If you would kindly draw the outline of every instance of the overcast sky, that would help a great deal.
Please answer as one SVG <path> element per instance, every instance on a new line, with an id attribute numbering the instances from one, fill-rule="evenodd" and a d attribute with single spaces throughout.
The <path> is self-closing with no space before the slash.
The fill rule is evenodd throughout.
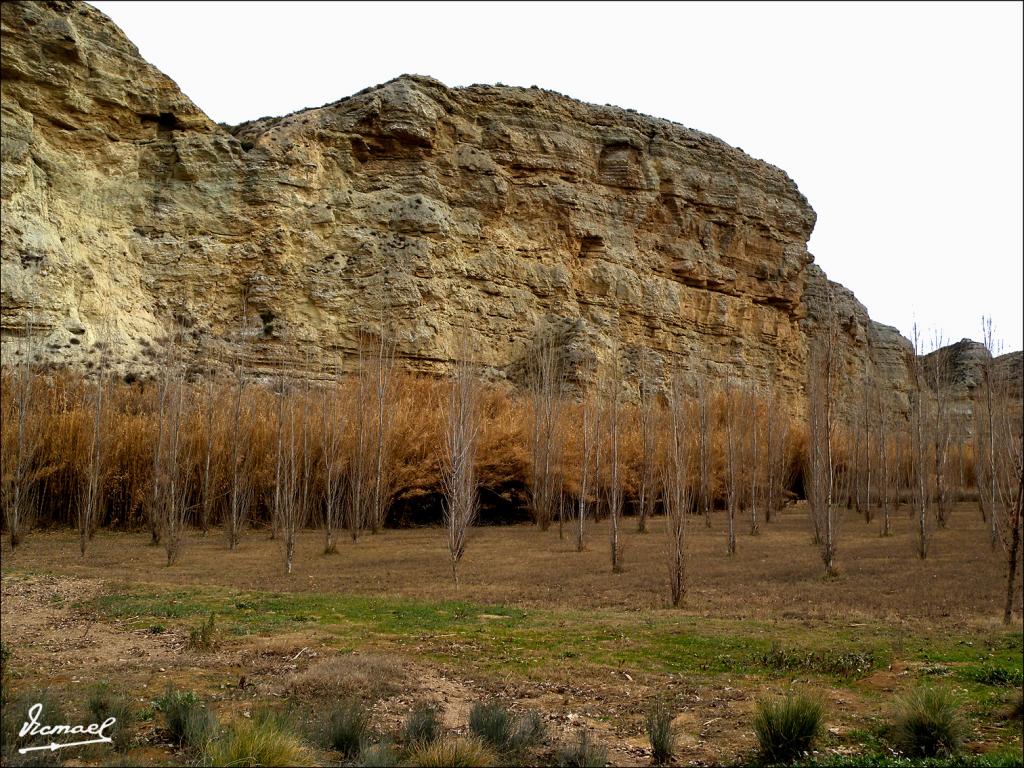
<path id="1" fill-rule="evenodd" d="M 1018 3 L 804 4 L 672 3 L 230 3 L 94 2 L 127 33 L 144 57 L 166 73 L 215 121 L 232 123 L 328 103 L 404 73 L 428 74 L 451 86 L 496 82 L 548 88 L 585 101 L 631 108 L 708 132 L 787 171 L 819 214 L 809 248 L 829 276 L 852 289 L 877 321 L 897 326 L 908 337 L 915 318 L 929 339 L 935 329 L 951 340 L 980 336 L 980 315 L 990 314 L 1007 350 L 1024 347 L 1022 123 L 1022 5 Z"/>

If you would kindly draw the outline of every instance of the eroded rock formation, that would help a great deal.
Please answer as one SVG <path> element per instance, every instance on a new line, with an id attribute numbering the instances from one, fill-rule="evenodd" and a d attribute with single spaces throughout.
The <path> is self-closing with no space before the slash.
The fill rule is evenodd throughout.
<path id="1" fill-rule="evenodd" d="M 871 372 L 901 397 L 911 386 L 906 363 L 911 347 L 894 329 L 875 324 L 848 290 L 829 283 L 806 249 L 816 215 L 787 174 L 703 132 L 617 108 L 588 105 L 542 89 L 482 86 L 453 89 L 427 77 L 405 76 L 322 107 L 230 127 L 215 124 L 140 54 L 111 21 L 86 3 L 4 3 L 3 7 L 2 159 L 2 320 L 4 355 L 11 354 L 28 321 L 51 361 L 94 367 L 105 354 L 121 372 L 145 373 L 172 328 L 186 329 L 190 345 L 203 361 L 222 366 L 239 357 L 254 368 L 303 367 L 356 345 L 357 334 L 387 327 L 409 367 L 444 372 L 463 336 L 477 338 L 477 356 L 494 377 L 511 375 L 537 333 L 556 333 L 581 382 L 617 339 L 628 357 L 645 347 L 694 371 L 778 385 L 798 404 L 805 379 L 808 334 L 815 322 L 834 317 L 841 327 L 847 380 Z"/>

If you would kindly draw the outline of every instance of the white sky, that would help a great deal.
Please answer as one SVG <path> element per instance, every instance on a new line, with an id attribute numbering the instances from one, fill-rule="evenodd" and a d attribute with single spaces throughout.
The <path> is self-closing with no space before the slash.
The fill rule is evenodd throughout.
<path id="1" fill-rule="evenodd" d="M 990 314 L 1007 350 L 1021 349 L 1024 332 L 1022 101 L 1022 3 L 805 4 L 675 3 L 546 3 L 94 2 L 119 25 L 147 59 L 167 74 L 215 121 L 232 123 L 328 103 L 404 73 L 428 74 L 451 86 L 496 82 L 548 88 L 584 101 L 628 107 L 708 132 L 787 171 L 819 214 L 809 248 L 829 276 L 853 290 L 876 320 L 897 326 L 908 337 L 915 318 L 929 340 L 936 329 L 947 339 L 980 338 L 980 315 Z"/>

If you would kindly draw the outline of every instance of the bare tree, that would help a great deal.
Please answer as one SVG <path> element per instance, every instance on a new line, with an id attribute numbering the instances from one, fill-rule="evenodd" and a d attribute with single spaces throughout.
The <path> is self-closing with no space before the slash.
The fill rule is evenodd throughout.
<path id="1" fill-rule="evenodd" d="M 374 440 L 373 493 L 371 511 L 372 518 L 371 531 L 375 533 L 383 527 L 392 496 L 392 480 L 390 470 L 390 439 L 394 402 L 392 385 L 396 346 L 393 339 L 385 332 L 383 319 L 380 326 L 373 364 L 373 392 L 376 418 Z"/>
<path id="2" fill-rule="evenodd" d="M 837 332 L 829 295 L 828 321 L 825 328 L 819 330 L 811 340 L 809 353 L 807 393 L 809 438 L 808 443 L 807 492 L 809 505 L 826 574 L 830 577 L 836 574 L 835 562 L 837 550 L 840 512 L 836 505 L 837 493 L 834 448 L 836 421 L 835 409 L 838 392 Z"/>
<path id="3" fill-rule="evenodd" d="M 726 454 L 726 494 L 728 527 L 727 528 L 727 554 L 731 556 L 736 554 L 736 521 L 742 502 L 741 496 L 744 492 L 742 477 L 743 447 L 742 431 L 747 426 L 745 409 L 746 399 L 742 391 L 730 380 L 724 388 L 723 406 L 725 410 Z"/>
<path id="4" fill-rule="evenodd" d="M 949 351 L 941 334 L 934 332 L 932 343 L 933 351 L 927 358 L 924 372 L 934 399 L 932 412 L 931 429 L 934 489 L 932 495 L 935 501 L 936 521 L 940 527 L 945 527 L 950 510 L 949 499 L 949 491 L 946 478 L 950 436 L 949 391 Z"/>
<path id="5" fill-rule="evenodd" d="M 324 480 L 323 514 L 325 534 L 324 554 L 334 554 L 337 550 L 334 535 L 343 514 L 342 505 L 344 493 L 344 482 L 342 445 L 345 428 L 345 410 L 338 405 L 337 398 L 339 392 L 338 379 L 342 367 L 340 358 L 334 368 L 333 388 L 321 396 L 321 420 L 323 443 L 321 455 Z"/>
<path id="6" fill-rule="evenodd" d="M 766 484 L 764 513 L 766 522 L 770 523 L 773 515 L 781 509 L 784 486 L 787 480 L 786 473 L 789 425 L 786 420 L 785 410 L 776 406 L 780 401 L 780 394 L 773 378 L 768 390 L 768 399 L 770 406 L 766 409 L 765 428 L 765 450 Z"/>
<path id="7" fill-rule="evenodd" d="M 667 555 L 671 604 L 675 608 L 683 603 L 687 589 L 687 575 L 686 518 L 691 506 L 690 463 L 690 438 L 688 432 L 688 406 L 680 373 L 676 370 L 672 375 L 667 404 L 667 443 L 662 470 L 663 503 L 665 508 L 666 530 L 668 534 Z"/>
<path id="8" fill-rule="evenodd" d="M 34 417 L 37 395 L 35 386 L 36 382 L 34 329 L 30 320 L 26 319 L 22 338 L 17 351 L 18 358 L 3 375 L 4 409 L 0 423 L 2 431 L 2 488 L 4 521 L 7 529 L 12 550 L 18 546 L 32 524 L 36 507 L 32 484 L 33 467 L 43 436 Z"/>
<path id="9" fill-rule="evenodd" d="M 357 541 L 360 531 L 365 527 L 375 525 L 374 497 L 371 487 L 373 483 L 373 472 L 371 446 L 373 438 L 373 420 L 372 403 L 375 377 L 371 368 L 371 354 L 367 351 L 368 341 L 361 335 L 357 346 L 358 366 L 353 402 L 352 423 L 353 431 L 349 454 L 347 478 L 348 484 L 346 523 L 349 529 L 353 542 Z"/>
<path id="10" fill-rule="evenodd" d="M 215 489 L 221 485 L 220 478 L 214 476 L 217 468 L 212 462 L 216 442 L 215 427 L 215 414 L 216 386 L 211 370 L 203 391 L 203 459 L 199 524 L 200 529 L 205 537 L 208 531 L 213 512 L 215 501 Z"/>
<path id="11" fill-rule="evenodd" d="M 646 532 L 647 520 L 653 510 L 655 489 L 655 458 L 657 435 L 656 422 L 657 390 L 650 358 L 651 354 L 647 348 L 643 348 L 640 353 L 639 376 L 639 403 L 638 407 L 641 433 L 641 456 L 640 479 L 638 506 L 638 533 Z"/>
<path id="12" fill-rule="evenodd" d="M 556 514 L 562 493 L 560 477 L 558 473 L 562 451 L 562 436 L 560 432 L 560 419 L 564 396 L 564 379 L 557 345 L 549 334 L 538 334 L 538 344 L 529 364 L 529 385 L 532 403 L 531 435 L 532 471 L 531 490 L 532 504 L 535 520 L 541 530 L 547 530 Z M 561 535 L 561 519 L 558 527 Z"/>
<path id="13" fill-rule="evenodd" d="M 881 535 L 886 538 L 892 534 L 890 508 L 893 474 L 893 465 L 897 460 L 890 435 L 890 411 L 882 401 L 881 395 L 877 382 L 872 382 L 874 409 L 877 415 L 874 446 L 873 450 L 875 454 L 879 470 L 878 485 L 878 500 L 883 519 Z"/>
<path id="14" fill-rule="evenodd" d="M 622 571 L 622 544 L 620 536 L 620 521 L 623 504 L 623 493 L 620 460 L 620 434 L 622 371 L 619 355 L 619 347 L 617 343 L 612 347 L 604 381 L 603 393 L 606 403 L 608 438 L 608 481 L 607 492 L 610 529 L 610 547 L 612 571 L 617 573 Z"/>
<path id="15" fill-rule="evenodd" d="M 282 373 L 277 393 L 279 421 L 277 427 L 281 458 L 280 487 L 277 497 L 280 505 L 275 511 L 284 557 L 286 574 L 292 574 L 297 536 L 305 523 L 308 513 L 312 461 L 310 454 L 309 421 L 308 411 L 309 405 L 308 381 L 304 380 L 298 388 L 292 386 L 286 375 Z"/>
<path id="16" fill-rule="evenodd" d="M 747 413 L 749 421 L 749 433 L 750 451 L 748 469 L 749 477 L 750 535 L 758 535 L 759 531 L 758 508 L 757 504 L 759 492 L 758 483 L 760 465 L 759 442 L 759 399 L 756 391 L 752 386 L 747 389 L 745 394 L 749 402 Z"/>
<path id="17" fill-rule="evenodd" d="M 479 508 L 476 465 L 481 416 L 480 410 L 481 392 L 479 380 L 470 359 L 471 349 L 467 342 L 463 342 L 459 350 L 459 358 L 455 364 L 450 388 L 446 428 L 446 449 L 442 478 L 445 494 L 444 515 L 453 579 L 458 589 L 458 566 L 464 553 L 469 530 L 477 516 Z"/>
<path id="18" fill-rule="evenodd" d="M 913 394 L 912 427 L 912 448 L 914 457 L 915 507 L 918 534 L 917 551 L 919 558 L 926 559 L 928 554 L 931 534 L 929 518 L 931 495 L 929 488 L 929 469 L 928 462 L 929 444 L 927 431 L 928 425 L 926 410 L 927 386 L 921 371 L 921 340 L 916 322 L 912 330 L 914 350 L 913 373 L 916 387 Z"/>
<path id="19" fill-rule="evenodd" d="M 599 452 L 600 429 L 599 431 L 600 417 L 598 411 L 600 407 L 600 399 L 584 396 L 580 405 L 581 417 L 581 426 L 580 431 L 581 449 L 579 469 L 580 473 L 580 487 L 577 505 L 576 551 L 581 553 L 584 549 L 585 522 L 590 484 L 593 473 L 592 468 Z"/>
<path id="20" fill-rule="evenodd" d="M 989 353 L 982 366 L 980 386 L 976 392 L 976 401 L 974 407 L 976 422 L 976 470 L 979 501 L 984 519 L 987 513 L 991 547 L 995 550 L 999 541 L 996 505 L 998 501 L 996 446 L 997 395 L 998 383 L 995 378 L 994 357 L 997 353 L 991 318 L 982 318 L 983 341 Z"/>
<path id="21" fill-rule="evenodd" d="M 167 378 L 167 396 L 160 416 L 162 425 L 160 431 L 164 441 L 160 451 L 161 460 L 158 467 L 159 485 L 160 492 L 158 500 L 161 534 L 167 557 L 167 565 L 171 567 L 176 561 L 182 548 L 192 487 L 192 459 L 189 449 L 190 444 L 183 433 L 188 421 L 187 388 L 184 379 L 184 371 L 180 358 L 174 355 L 160 373 Z"/>
<path id="22" fill-rule="evenodd" d="M 711 527 L 711 440 L 710 417 L 710 401 L 711 397 L 705 376 L 698 376 L 696 386 L 699 427 L 699 502 L 704 518 L 706 527 Z"/>
<path id="23" fill-rule="evenodd" d="M 89 434 L 82 476 L 82 485 L 78 511 L 79 542 L 81 555 L 85 555 L 87 543 L 92 536 L 102 510 L 104 488 L 103 484 L 108 445 L 105 416 L 107 380 L 101 369 L 93 379 L 86 383 L 85 403 L 90 417 Z"/>
<path id="24" fill-rule="evenodd" d="M 251 437 L 244 428 L 245 416 L 243 409 L 245 401 L 245 380 L 244 371 L 240 363 L 236 363 L 229 437 L 231 445 L 230 472 L 228 493 L 229 497 L 227 513 L 225 517 L 229 549 L 234 550 L 240 541 L 242 529 L 249 513 L 254 489 L 253 477 L 255 457 L 255 452 L 251 444 Z"/>
<path id="25" fill-rule="evenodd" d="M 1003 617 L 1004 624 L 1011 624 L 1016 591 L 1017 574 L 1022 554 L 1022 498 L 1024 494 L 1024 406 L 1019 395 L 1024 389 L 1024 381 L 1013 379 L 1021 372 L 1012 373 L 1009 366 L 999 370 L 996 364 L 997 347 L 992 329 L 991 319 L 983 320 L 984 339 L 989 354 L 982 371 L 980 406 L 983 413 L 979 423 L 979 442 L 984 442 L 985 448 L 978 457 L 979 475 L 985 482 L 979 481 L 979 492 L 985 493 L 991 521 L 1006 558 L 1007 581 Z"/>

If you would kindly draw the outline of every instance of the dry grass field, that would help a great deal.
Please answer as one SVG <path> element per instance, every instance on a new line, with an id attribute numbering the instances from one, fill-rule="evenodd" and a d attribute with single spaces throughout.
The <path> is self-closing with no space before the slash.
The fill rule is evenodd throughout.
<path id="1" fill-rule="evenodd" d="M 163 550 L 147 546 L 148 535 L 100 531 L 82 559 L 73 531 L 34 532 L 15 553 L 3 550 L 2 640 L 12 653 L 6 690 L 19 702 L 45 689 L 71 713 L 82 713 L 90 690 L 102 680 L 131 696 L 140 712 L 126 764 L 177 764 L 192 758 L 169 744 L 153 702 L 171 685 L 208 699 L 222 723 L 249 716 L 264 703 L 289 708 L 309 738 L 315 763 L 340 764 L 342 756 L 317 744 L 316 728 L 330 705 L 347 695 L 361 696 L 372 708 L 377 733 L 396 732 L 415 702 L 429 701 L 442 708 L 446 727 L 464 733 L 471 704 L 497 698 L 516 711 L 538 709 L 547 724 L 547 736 L 528 761 L 550 761 L 559 745 L 587 727 L 615 765 L 645 765 L 651 760 L 643 719 L 651 705 L 661 701 L 676 715 L 678 764 L 718 764 L 750 760 L 755 746 L 751 717 L 758 698 L 794 690 L 822 698 L 827 728 L 814 759 L 835 762 L 880 759 L 890 753 L 885 732 L 899 697 L 925 683 L 951 690 L 968 721 L 967 751 L 1011 764 L 1021 750 L 1021 724 L 1010 713 L 1020 693 L 1022 642 L 1018 612 L 1010 629 L 1001 624 L 1004 556 L 992 550 L 975 505 L 959 505 L 924 562 L 915 557 L 912 522 L 900 512 L 893 537 L 880 538 L 879 527 L 848 512 L 841 527 L 838 577 L 826 580 L 803 505 L 798 503 L 752 536 L 740 533 L 737 555 L 727 558 L 723 514 L 708 529 L 698 517 L 689 521 L 689 588 L 684 609 L 669 609 L 664 536 L 660 517 L 646 534 L 635 534 L 631 517 L 625 520 L 624 573 L 610 572 L 606 524 L 589 526 L 587 552 L 575 553 L 570 537 L 528 526 L 474 528 L 454 589 L 441 528 L 396 529 L 341 542 L 337 555 L 323 555 L 322 535 L 312 530 L 301 534 L 293 574 L 285 576 L 279 544 L 261 530 L 248 532 L 238 550 L 228 553 L 222 534 L 191 535 L 177 564 L 166 568 Z M 216 643 L 206 650 L 189 645 L 190 632 L 213 612 Z M 110 751 L 55 756 L 106 764 Z"/>

